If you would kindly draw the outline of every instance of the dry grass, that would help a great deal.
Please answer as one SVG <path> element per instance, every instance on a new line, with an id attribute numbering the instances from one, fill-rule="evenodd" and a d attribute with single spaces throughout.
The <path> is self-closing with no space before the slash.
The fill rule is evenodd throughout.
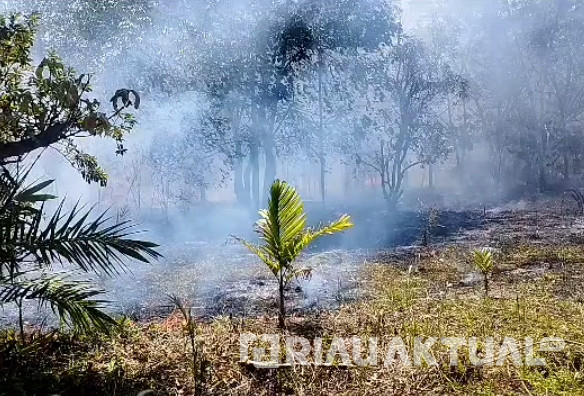
<path id="1" fill-rule="evenodd" d="M 505 337 L 540 339 L 547 336 L 561 337 L 569 341 L 564 352 L 545 354 L 549 366 L 543 368 L 517 368 L 508 361 L 502 366 L 475 368 L 464 358 L 455 369 L 448 367 L 448 350 L 435 348 L 438 367 L 406 368 L 398 365 L 357 368 L 300 366 L 275 370 L 256 369 L 239 363 L 239 336 L 243 333 L 278 333 L 275 318 L 219 318 L 197 325 L 198 339 L 204 354 L 206 392 L 210 394 L 295 394 L 304 395 L 453 394 L 458 395 L 543 394 L 584 394 L 584 307 L 577 294 L 568 292 L 580 283 L 581 267 L 584 263 L 584 250 L 576 246 L 548 247 L 521 246 L 498 254 L 493 279 L 493 298 L 484 299 L 480 285 L 465 288 L 458 283 L 468 266 L 469 251 L 455 248 L 420 252 L 406 258 L 410 271 L 399 271 L 386 263 L 371 263 L 362 269 L 362 282 L 368 290 L 368 299 L 321 315 L 290 318 L 287 334 L 323 338 L 326 345 L 335 336 L 374 336 L 379 338 L 382 352 L 391 337 L 399 336 L 410 346 L 415 337 L 493 337 L 500 342 Z M 5 332 L 0 364 L 0 389 L 7 394 L 134 394 L 151 388 L 155 394 L 193 394 L 192 361 L 181 315 L 176 314 L 161 322 L 141 324 L 126 322 L 120 332 L 112 337 L 74 337 L 61 334 L 43 339 L 43 345 L 21 352 L 13 334 Z M 551 268 L 539 277 L 516 276 L 516 272 L 543 263 Z"/>

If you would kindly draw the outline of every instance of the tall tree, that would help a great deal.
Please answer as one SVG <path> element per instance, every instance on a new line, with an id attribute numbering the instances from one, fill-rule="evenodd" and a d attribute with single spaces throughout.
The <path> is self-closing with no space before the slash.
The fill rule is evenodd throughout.
<path id="1" fill-rule="evenodd" d="M 453 83 L 449 73 L 437 66 L 434 59 L 427 54 L 423 45 L 419 40 L 405 36 L 400 36 L 393 47 L 383 47 L 376 53 L 366 58 L 367 71 L 366 76 L 367 85 L 363 87 L 364 105 L 361 113 L 360 128 L 364 134 L 362 150 L 356 153 L 357 163 L 371 170 L 379 177 L 384 198 L 389 208 L 394 210 L 403 195 L 403 181 L 408 171 L 418 165 L 427 164 L 446 154 L 445 145 L 441 143 L 443 128 L 437 116 L 433 111 L 437 100 L 451 89 Z"/>
<path id="2" fill-rule="evenodd" d="M 303 17 L 312 33 L 311 64 L 310 70 L 312 77 L 310 82 L 313 88 L 304 90 L 306 94 L 312 95 L 312 99 L 305 108 L 314 107 L 314 111 L 304 111 L 312 122 L 314 131 L 312 135 L 314 142 L 311 146 L 320 165 L 320 193 L 322 202 L 326 201 L 326 186 L 327 158 L 339 144 L 328 137 L 334 135 L 330 129 L 339 127 L 335 123 L 335 119 L 344 117 L 344 111 L 335 112 L 331 105 L 334 100 L 333 96 L 341 96 L 348 93 L 352 87 L 345 79 L 352 74 L 343 71 L 344 58 L 358 57 L 360 53 L 373 51 L 383 44 L 389 44 L 396 33 L 401 29 L 395 18 L 395 11 L 391 3 L 384 1 L 362 1 L 344 0 L 340 2 L 322 1 L 307 1 L 301 8 Z"/>

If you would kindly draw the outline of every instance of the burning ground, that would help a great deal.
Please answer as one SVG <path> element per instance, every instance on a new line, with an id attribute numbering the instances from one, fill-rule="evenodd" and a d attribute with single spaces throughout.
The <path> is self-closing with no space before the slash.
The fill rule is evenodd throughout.
<path id="1" fill-rule="evenodd" d="M 242 247 L 232 238 L 216 239 L 203 242 L 176 242 L 163 249 L 165 260 L 149 266 L 133 267 L 131 273 L 115 279 L 102 281 L 104 288 L 111 291 L 108 296 L 114 310 L 136 319 L 150 319 L 167 315 L 175 309 L 168 296 L 177 296 L 188 301 L 199 316 L 208 317 L 220 315 L 243 316 L 256 316 L 270 313 L 276 307 L 274 295 L 278 285 L 273 276 L 255 256 Z M 445 211 L 432 214 L 436 219 L 431 221 L 429 212 L 404 212 L 395 217 L 363 215 L 353 216 L 357 226 L 347 234 L 321 240 L 310 252 L 303 256 L 300 266 L 313 268 L 313 276 L 308 280 L 298 280 L 287 290 L 291 311 L 300 315 L 323 310 L 338 309 L 341 304 L 357 300 L 366 292 L 359 274 L 360 270 L 366 263 L 397 256 L 406 259 L 420 250 L 419 244 L 444 243 L 462 238 L 465 232 L 482 229 L 485 220 L 482 212 L 474 211 L 461 212 Z M 330 212 L 329 217 L 335 216 L 335 211 Z"/>
<path id="2" fill-rule="evenodd" d="M 536 203 L 521 202 L 491 209 L 461 211 L 403 212 L 397 218 L 356 216 L 357 227 L 349 233 L 323 241 L 303 257 L 301 265 L 314 269 L 311 280 L 299 280 L 287 290 L 290 312 L 298 315 L 336 309 L 346 303 L 361 299 L 367 295 L 366 281 L 361 276 L 361 269 L 369 263 L 380 263 L 418 272 L 422 258 L 450 249 L 469 252 L 474 248 L 491 247 L 500 252 L 507 251 L 514 246 L 528 246 L 544 249 L 551 247 L 555 249 L 580 244 L 584 238 L 584 219 L 576 215 L 568 203 L 561 201 L 547 201 Z M 140 321 L 167 316 L 175 309 L 168 297 L 174 295 L 187 300 L 199 317 L 211 317 L 220 315 L 241 316 L 271 315 L 275 311 L 277 283 L 270 272 L 255 257 L 231 239 L 202 242 L 179 242 L 165 248 L 163 261 L 149 266 L 134 267 L 131 273 L 116 279 L 103 281 L 104 288 L 111 291 L 108 296 L 115 311 Z M 552 263 L 533 261 L 512 270 L 500 269 L 500 277 L 541 277 L 548 271 L 559 270 Z M 451 280 L 454 287 L 475 287 L 480 285 L 480 277 L 464 257 L 456 263 L 457 269 Z M 379 222 L 385 222 L 385 227 L 380 226 Z"/>
<path id="3" fill-rule="evenodd" d="M 541 202 L 519 202 L 502 207 L 460 211 L 431 211 L 401 212 L 399 216 L 372 216 L 370 211 L 355 211 L 355 228 L 348 233 L 323 240 L 302 257 L 300 265 L 314 269 L 310 280 L 298 280 L 286 290 L 289 313 L 299 316 L 337 310 L 344 305 L 367 298 L 368 286 L 362 270 L 369 264 L 376 263 L 414 272 L 426 270 L 421 264 L 425 260 L 455 249 L 460 254 L 449 258 L 456 269 L 448 277 L 449 290 L 480 288 L 481 278 L 469 262 L 468 254 L 474 248 L 491 247 L 501 254 L 523 246 L 530 251 L 554 251 L 541 259 L 526 260 L 515 268 L 497 267 L 494 283 L 499 279 L 540 278 L 549 272 L 571 271 L 561 260 L 571 260 L 569 249 L 584 242 L 584 220 L 568 202 L 556 200 Z M 210 319 L 218 316 L 255 317 L 275 314 L 277 283 L 265 266 L 223 230 L 210 237 L 205 237 L 201 230 L 192 230 L 201 236 L 198 242 L 178 238 L 164 243 L 164 260 L 151 264 L 134 264 L 120 277 L 99 279 L 99 283 L 108 292 L 106 296 L 110 310 L 138 321 L 149 321 L 168 317 L 175 309 L 169 298 L 176 295 L 189 303 L 197 317 Z M 30 305 L 24 317 L 31 325 L 41 323 L 50 324 L 49 313 Z M 16 310 L 3 309 L 4 322 L 15 323 L 18 314 Z M 311 216 L 317 220 L 334 217 L 339 210 L 332 210 L 320 216 Z M 561 258 L 563 248 L 567 258 Z"/>

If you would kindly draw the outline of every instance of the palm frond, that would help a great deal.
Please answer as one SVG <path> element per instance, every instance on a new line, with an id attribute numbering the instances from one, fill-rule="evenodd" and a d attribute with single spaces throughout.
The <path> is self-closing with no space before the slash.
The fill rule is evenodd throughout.
<path id="1" fill-rule="evenodd" d="M 93 329 L 104 332 L 108 332 L 118 322 L 103 311 L 103 305 L 106 301 L 93 299 L 103 291 L 93 288 L 89 283 L 76 280 L 71 280 L 67 277 L 52 276 L 33 279 L 16 280 L 12 279 L 0 279 L 0 300 L 2 304 L 27 300 L 36 300 L 43 306 L 48 306 L 67 324 L 76 330 L 83 332 L 87 332 Z"/>
<path id="2" fill-rule="evenodd" d="M 272 187 L 271 200 L 276 199 L 278 205 L 277 207 L 278 211 L 276 216 L 278 219 L 281 236 L 281 241 L 282 245 L 286 245 L 296 240 L 297 236 L 302 233 L 306 226 L 306 215 L 304 211 L 304 205 L 297 191 L 291 186 L 284 182 L 277 180 Z"/>
<path id="3" fill-rule="evenodd" d="M 484 274 L 489 274 L 493 271 L 494 265 L 493 257 L 492 252 L 488 249 L 485 248 L 481 249 L 477 249 L 473 251 L 473 261 L 476 268 Z"/>
<path id="4" fill-rule="evenodd" d="M 335 233 L 345 231 L 353 226 L 348 215 L 343 215 L 337 220 L 328 225 L 315 230 L 306 228 L 306 216 L 303 203 L 296 190 L 285 182 L 276 180 L 271 187 L 268 209 L 260 211 L 261 218 L 256 224 L 256 230 L 264 243 L 260 246 L 253 245 L 240 238 L 236 238 L 269 266 L 273 273 L 283 270 L 292 273 L 290 266 L 307 247 L 317 239 L 325 235 L 331 235 Z"/>
<path id="5" fill-rule="evenodd" d="M 30 238 L 37 230 L 37 220 L 42 218 L 42 209 L 35 208 L 34 204 L 50 197 L 36 193 L 51 183 L 39 183 L 23 189 L 25 178 L 31 170 L 25 171 L 22 177 L 13 177 L 5 166 L 0 173 L 0 276 L 6 273 L 14 273 L 19 271 L 19 266 L 26 253 L 22 241 Z"/>
<path id="6" fill-rule="evenodd" d="M 277 263 L 273 260 L 270 254 L 266 249 L 265 246 L 258 246 L 250 243 L 239 237 L 233 237 L 250 251 L 260 258 L 265 265 L 275 274 L 277 274 L 279 267 Z"/>
<path id="7" fill-rule="evenodd" d="M 354 225 L 351 221 L 350 216 L 346 215 L 342 215 L 339 219 L 325 226 L 323 226 L 315 230 L 311 229 L 307 229 L 293 246 L 294 250 L 292 254 L 295 258 L 310 245 L 319 238 L 326 235 L 332 235 L 336 233 L 342 232 L 353 227 Z"/>
<path id="8" fill-rule="evenodd" d="M 305 227 L 307 222 L 303 203 L 296 190 L 285 182 L 276 179 L 270 189 L 270 195 L 267 209 L 260 211 L 260 219 L 256 224 L 256 230 L 264 244 L 257 246 L 250 243 L 241 238 L 235 238 L 261 259 L 269 268 L 277 279 L 279 284 L 279 325 L 284 328 L 285 322 L 284 286 L 296 278 L 310 278 L 313 270 L 306 268 L 296 268 L 293 263 L 303 251 L 313 242 L 322 236 L 337 233 L 353 227 L 349 216 L 343 215 L 339 219 L 324 227 L 314 230 Z"/>
<path id="9" fill-rule="evenodd" d="M 25 300 L 37 300 L 43 305 L 48 304 L 64 322 L 79 330 L 86 331 L 92 328 L 106 332 L 115 321 L 101 309 L 103 301 L 94 299 L 101 291 L 91 288 L 90 283 L 57 276 L 37 276 L 56 262 L 71 264 L 86 272 L 93 271 L 112 275 L 125 268 L 125 258 L 144 262 L 161 257 L 156 250 L 157 244 L 131 238 L 137 233 L 129 222 L 113 223 L 105 211 L 94 219 L 92 209 L 84 210 L 77 205 L 67 213 L 62 202 L 50 218 L 45 219 L 43 203 L 55 197 L 42 192 L 53 182 L 49 181 L 37 182 L 25 187 L 25 180 L 31 169 L 14 178 L 5 166 L 0 173 L 0 304 Z"/>
<path id="10" fill-rule="evenodd" d="M 48 181 L 39 182 L 27 187 L 16 194 L 13 199 L 16 201 L 23 203 L 27 203 L 44 202 L 49 200 L 56 199 L 56 196 L 48 194 L 37 194 L 43 190 L 54 182 L 54 180 L 46 180 Z"/>
<path id="11" fill-rule="evenodd" d="M 267 250 L 271 253 L 273 258 L 283 267 L 287 266 L 295 260 L 297 256 L 293 252 L 295 251 L 294 247 L 306 228 L 306 215 L 304 209 L 304 205 L 298 193 L 293 187 L 282 181 L 276 180 L 273 184 L 270 190 L 270 197 L 267 210 L 259 213 L 263 218 L 262 224 L 269 231 L 261 233 L 262 237 L 266 244 Z"/>
<path id="12" fill-rule="evenodd" d="M 294 188 L 282 181 L 276 180 L 270 188 L 270 195 L 267 209 L 260 212 L 261 219 L 257 224 L 257 229 L 261 238 L 265 243 L 266 249 L 275 261 L 282 262 L 287 262 L 291 261 L 289 257 L 282 256 L 289 250 L 288 246 L 293 243 L 302 232 L 306 226 L 306 216 L 304 212 L 304 205 L 299 195 Z"/>
<path id="13" fill-rule="evenodd" d="M 57 261 L 61 262 L 66 261 L 77 266 L 84 271 L 102 272 L 108 275 L 116 274 L 125 268 L 124 259 L 129 258 L 146 263 L 151 259 L 157 259 L 162 256 L 154 249 L 159 246 L 155 243 L 128 238 L 136 234 L 132 225 L 128 222 L 111 224 L 111 218 L 107 217 L 105 212 L 92 221 L 88 221 L 93 209 L 86 210 L 84 214 L 76 205 L 68 214 L 63 214 L 63 202 L 61 204 L 36 238 L 30 241 L 30 249 L 33 254 L 47 264 Z"/>

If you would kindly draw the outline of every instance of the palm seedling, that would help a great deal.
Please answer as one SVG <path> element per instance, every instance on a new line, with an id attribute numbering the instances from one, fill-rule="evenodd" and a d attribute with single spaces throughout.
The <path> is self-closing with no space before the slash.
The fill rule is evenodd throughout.
<path id="1" fill-rule="evenodd" d="M 494 267 L 494 264 L 492 252 L 486 248 L 481 249 L 477 249 L 473 251 L 473 261 L 474 265 L 481 273 L 483 277 L 483 281 L 485 290 L 485 295 L 488 296 L 489 294 L 489 279 Z"/>
<path id="2" fill-rule="evenodd" d="M 254 245 L 242 239 L 238 238 L 250 251 L 257 255 L 270 270 L 278 281 L 279 302 L 278 323 L 281 328 L 285 327 L 286 310 L 285 305 L 285 289 L 290 282 L 297 278 L 309 278 L 312 270 L 308 268 L 297 268 L 294 263 L 301 253 L 317 239 L 325 235 L 331 235 L 353 227 L 350 217 L 346 214 L 330 224 L 317 229 L 307 228 L 307 221 L 303 203 L 296 190 L 285 182 L 277 180 L 271 185 L 268 208 L 259 212 L 261 218 L 256 224 L 256 232 L 260 235 L 261 245 Z"/>
<path id="3" fill-rule="evenodd" d="M 35 300 L 42 306 L 49 306 L 58 316 L 63 324 L 70 325 L 74 330 L 83 331 L 93 330 L 107 331 L 117 322 L 102 309 L 104 301 L 95 298 L 102 293 L 88 282 L 75 279 L 72 275 L 76 272 L 115 275 L 125 268 L 125 258 L 144 262 L 160 257 L 156 244 L 131 238 L 135 233 L 131 224 L 127 222 L 116 223 L 107 218 L 105 213 L 95 217 L 92 210 L 83 210 L 76 205 L 71 211 L 66 211 L 62 202 L 51 217 L 46 215 L 44 204 L 55 197 L 42 192 L 53 182 L 48 180 L 25 187 L 27 172 L 22 176 L 15 177 L 4 166 L 0 170 L 0 306 L 13 302 L 20 306 L 24 300 Z M 54 264 L 61 264 L 64 269 L 61 274 L 55 273 Z"/>

